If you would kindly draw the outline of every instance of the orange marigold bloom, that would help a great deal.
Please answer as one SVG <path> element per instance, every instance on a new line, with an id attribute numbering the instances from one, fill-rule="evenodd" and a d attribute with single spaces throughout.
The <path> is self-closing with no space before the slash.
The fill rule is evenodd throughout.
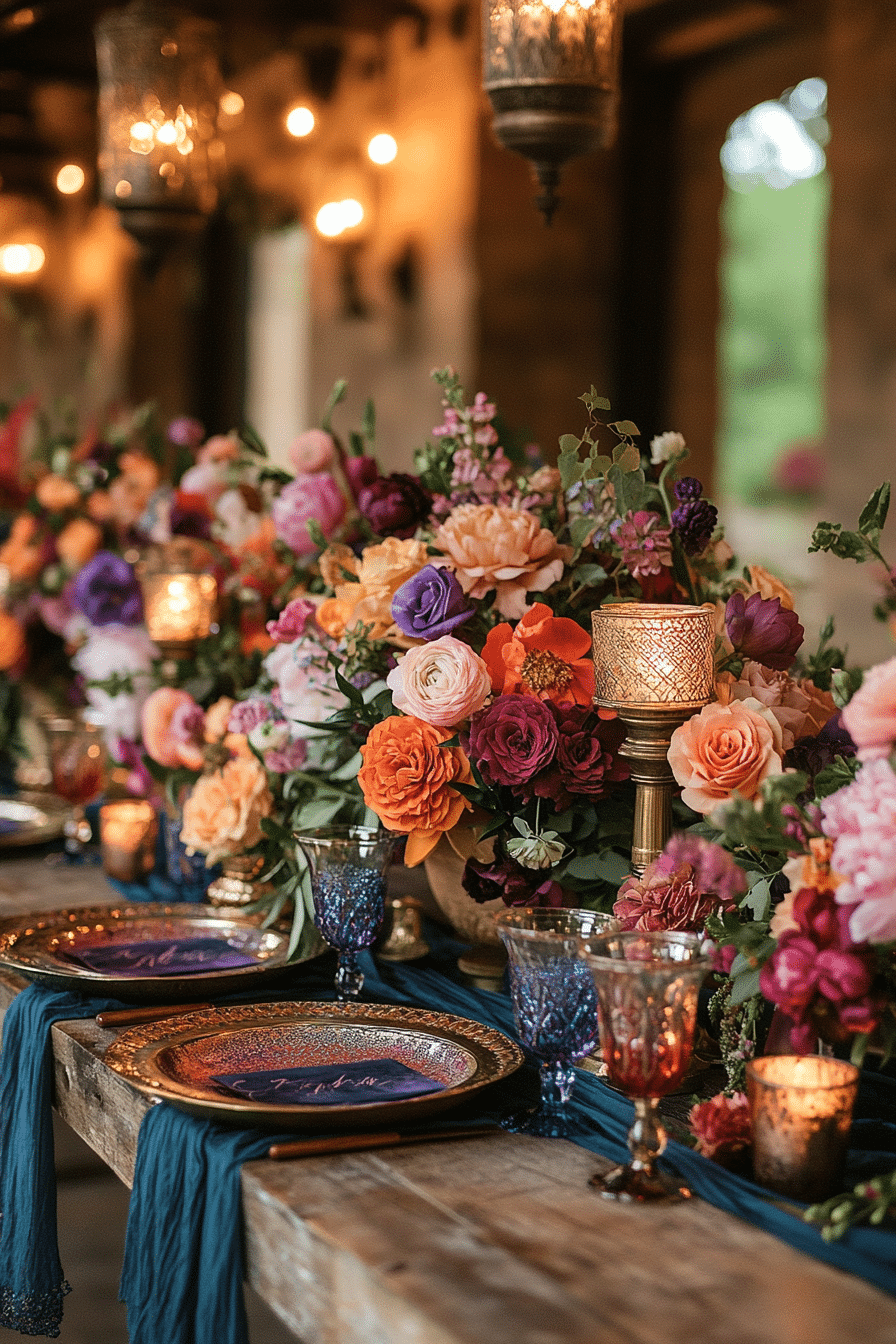
<path id="1" fill-rule="evenodd" d="M 453 827 L 471 804 L 451 785 L 473 783 L 469 761 L 461 747 L 444 747 L 445 732 L 412 716 L 392 716 L 374 726 L 361 750 L 364 763 L 358 775 L 366 804 L 373 810 L 387 829 L 409 835 L 404 861 L 407 866 L 416 866 L 433 850 L 441 835 Z"/>
<path id="2" fill-rule="evenodd" d="M 526 694 L 561 705 L 568 704 L 591 705 L 595 691 L 594 669 L 590 658 L 591 638 L 573 619 L 554 616 L 547 604 L 535 602 L 514 628 L 504 622 L 490 631 L 481 655 L 489 670 L 494 690 L 501 694 L 515 693 Z"/>

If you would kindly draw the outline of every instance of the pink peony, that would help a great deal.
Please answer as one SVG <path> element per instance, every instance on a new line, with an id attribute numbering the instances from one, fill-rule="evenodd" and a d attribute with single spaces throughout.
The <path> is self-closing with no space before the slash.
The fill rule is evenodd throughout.
<path id="1" fill-rule="evenodd" d="M 770 710 L 752 697 L 729 705 L 710 704 L 673 732 L 668 754 L 668 760 L 676 780 L 682 787 L 682 799 L 685 805 L 702 814 L 711 813 L 717 805 L 728 800 L 735 791 L 748 799 L 756 799 L 761 782 L 769 776 L 783 773 L 783 745 L 781 727 Z"/>
<path id="2" fill-rule="evenodd" d="M 277 644 L 266 657 L 264 665 L 278 692 L 279 703 L 286 718 L 290 720 L 293 738 L 305 738 L 320 735 L 321 730 L 313 725 L 321 723 L 338 710 L 346 706 L 346 699 L 334 684 L 332 674 L 320 645 L 302 639 L 286 644 Z"/>
<path id="3" fill-rule="evenodd" d="M 888 756 L 896 743 L 896 657 L 866 671 L 862 684 L 842 712 L 842 722 L 856 745 L 859 759 L 866 761 Z"/>
<path id="4" fill-rule="evenodd" d="M 495 606 L 502 616 L 518 620 L 525 614 L 528 593 L 544 591 L 560 580 L 572 552 L 570 547 L 558 545 L 552 532 L 541 525 L 536 515 L 505 505 L 466 504 L 456 507 L 435 533 L 434 543 L 444 554 L 466 593 L 477 600 L 494 589 L 496 593 Z"/>
<path id="5" fill-rule="evenodd" d="M 852 907 L 849 925 L 854 942 L 890 943 L 896 940 L 896 776 L 886 760 L 874 759 L 863 765 L 855 781 L 822 801 L 822 824 L 825 834 L 834 840 L 831 867 L 844 879 L 836 889 L 836 902 Z"/>
<path id="6" fill-rule="evenodd" d="M 491 681 L 487 665 L 470 647 L 451 635 L 447 635 L 409 650 L 387 677 L 387 684 L 392 692 L 395 708 L 438 727 L 455 728 L 481 708 L 491 693 Z"/>
<path id="7" fill-rule="evenodd" d="M 336 454 L 336 445 L 332 435 L 321 429 L 314 428 L 306 431 L 293 440 L 286 452 L 297 475 L 320 472 L 329 468 Z"/>
<path id="8" fill-rule="evenodd" d="M 346 501 L 333 476 L 326 472 L 302 474 L 285 486 L 272 505 L 271 512 L 277 535 L 297 556 L 312 556 L 318 549 L 308 530 L 308 524 L 312 519 L 318 523 L 325 537 L 329 538 L 342 521 L 346 512 Z"/>
<path id="9" fill-rule="evenodd" d="M 708 1100 L 695 1104 L 688 1115 L 688 1126 L 697 1140 L 696 1149 L 698 1153 L 723 1165 L 740 1154 L 751 1145 L 752 1140 L 750 1108 L 747 1096 L 740 1091 L 730 1096 L 720 1093 Z"/>
<path id="10" fill-rule="evenodd" d="M 150 695 L 143 706 L 141 719 L 144 746 L 148 756 L 162 766 L 168 768 L 182 767 L 193 770 L 202 770 L 204 755 L 196 710 L 205 721 L 201 709 L 188 692 L 170 687 L 161 687 Z"/>
<path id="11" fill-rule="evenodd" d="M 179 489 L 187 493 L 203 495 L 213 505 L 226 491 L 228 486 L 226 467 L 212 460 L 208 460 L 190 467 L 181 477 Z"/>

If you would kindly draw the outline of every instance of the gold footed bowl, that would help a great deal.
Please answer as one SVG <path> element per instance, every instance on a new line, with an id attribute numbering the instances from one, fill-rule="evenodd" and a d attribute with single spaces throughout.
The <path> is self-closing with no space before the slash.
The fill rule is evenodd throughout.
<path id="1" fill-rule="evenodd" d="M 458 959 L 458 968 L 478 987 L 497 990 L 501 987 L 507 962 L 506 953 L 495 926 L 495 915 L 506 908 L 504 902 L 498 899 L 479 904 L 462 887 L 462 877 L 467 857 L 473 856 L 487 862 L 493 855 L 491 842 L 477 843 L 474 831 L 455 828 L 449 835 L 443 835 L 435 848 L 424 861 L 425 871 L 435 903 L 460 938 L 470 944 L 469 950 Z"/>

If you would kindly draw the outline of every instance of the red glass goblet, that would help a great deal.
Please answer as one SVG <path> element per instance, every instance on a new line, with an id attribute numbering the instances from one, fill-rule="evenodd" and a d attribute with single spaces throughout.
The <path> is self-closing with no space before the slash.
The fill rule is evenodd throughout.
<path id="1" fill-rule="evenodd" d="M 47 736 L 54 792 L 72 805 L 71 814 L 65 825 L 65 854 L 70 862 L 84 861 L 85 846 L 91 837 L 91 829 L 85 815 L 85 806 L 100 793 L 104 780 L 104 751 L 101 731 L 99 726 L 71 719 L 56 718 L 46 721 Z"/>

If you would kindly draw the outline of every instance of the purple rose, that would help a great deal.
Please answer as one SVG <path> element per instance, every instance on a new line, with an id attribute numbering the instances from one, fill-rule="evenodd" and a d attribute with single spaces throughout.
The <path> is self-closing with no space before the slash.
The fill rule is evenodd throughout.
<path id="1" fill-rule="evenodd" d="M 589 706 L 576 705 L 562 708 L 550 706 L 558 722 L 559 739 L 556 759 L 552 769 L 535 781 L 534 790 L 537 795 L 552 799 L 558 812 L 572 804 L 576 795 L 597 799 L 606 795 L 614 784 L 629 777 L 628 765 L 617 755 L 625 736 L 625 727 L 615 715 L 605 718 Z"/>
<path id="2" fill-rule="evenodd" d="M 342 463 L 343 471 L 353 498 L 356 502 L 362 490 L 377 480 L 380 474 L 376 459 L 370 456 L 345 457 Z"/>
<path id="3" fill-rule="evenodd" d="M 540 869 L 526 869 L 508 857 L 488 864 L 472 859 L 467 860 L 462 878 L 463 887 L 473 899 L 480 903 L 500 898 L 509 906 L 540 905 L 558 907 L 562 905 L 562 888 Z"/>
<path id="4" fill-rule="evenodd" d="M 431 641 L 450 633 L 474 614 L 474 607 L 467 598 L 459 581 L 453 571 L 427 564 L 396 591 L 392 601 L 392 616 L 401 631 L 411 637 Z"/>
<path id="5" fill-rule="evenodd" d="M 797 652 L 803 642 L 804 630 L 795 612 L 783 607 L 779 598 L 764 599 L 757 592 L 745 599 L 743 593 L 734 593 L 726 603 L 725 620 L 728 636 L 736 652 L 746 660 L 753 660 L 768 668 L 785 671 L 790 667 Z"/>
<path id="6" fill-rule="evenodd" d="M 108 551 L 99 551 L 77 574 L 71 586 L 70 596 L 73 605 L 93 626 L 103 626 L 111 624 L 138 625 L 143 618 L 143 602 L 141 588 L 133 568 L 126 560 Z"/>
<path id="7" fill-rule="evenodd" d="M 559 739 L 557 722 L 547 704 L 531 696 L 516 694 L 499 695 L 491 705 L 473 715 L 470 722 L 468 754 L 488 783 L 510 787 L 523 796 L 527 796 L 533 792 L 525 787 L 538 772 L 550 765 L 556 755 Z"/>
<path id="8" fill-rule="evenodd" d="M 404 473 L 392 473 L 387 476 L 378 478 L 361 490 L 357 501 L 359 511 L 377 535 L 409 538 L 429 516 L 432 506 L 432 497 L 415 476 Z"/>

